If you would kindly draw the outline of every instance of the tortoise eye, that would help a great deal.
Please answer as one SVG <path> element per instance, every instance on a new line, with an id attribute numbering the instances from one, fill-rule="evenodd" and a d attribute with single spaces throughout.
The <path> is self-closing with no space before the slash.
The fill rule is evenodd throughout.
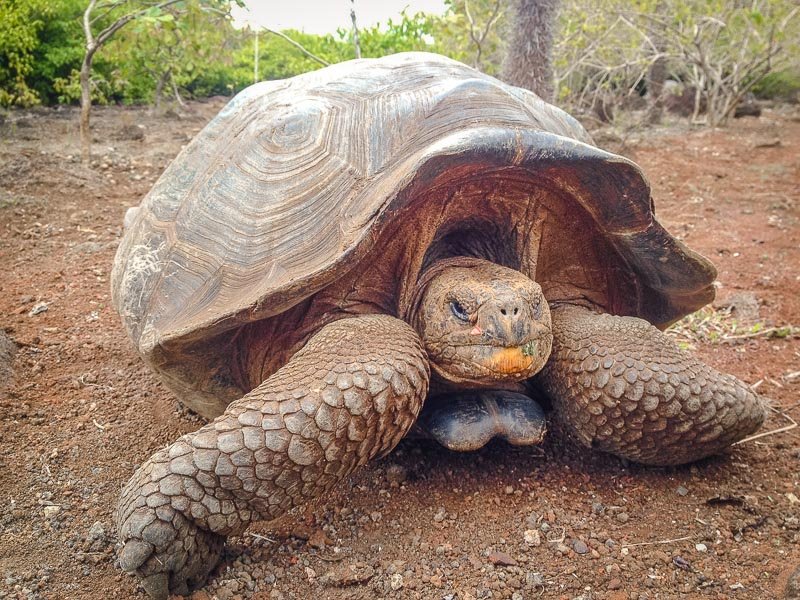
<path id="1" fill-rule="evenodd" d="M 462 321 L 467 322 L 469 321 L 469 316 L 467 312 L 461 304 L 456 301 L 451 301 L 450 306 L 451 310 L 455 317 Z"/>

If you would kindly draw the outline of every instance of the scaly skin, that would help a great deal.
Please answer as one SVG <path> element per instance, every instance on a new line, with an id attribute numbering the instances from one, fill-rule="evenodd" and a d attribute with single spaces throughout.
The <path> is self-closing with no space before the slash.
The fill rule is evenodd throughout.
<path id="1" fill-rule="evenodd" d="M 225 413 L 195 433 L 185 435 L 168 448 L 160 450 L 138 469 L 123 491 L 117 513 L 121 568 L 138 573 L 147 592 L 155 599 L 166 599 L 169 593 L 187 593 L 189 588 L 203 582 L 219 559 L 225 536 L 240 533 L 254 520 L 272 520 L 290 509 L 322 494 L 367 461 L 391 450 L 413 425 L 426 395 L 429 377 L 428 364 L 417 334 L 404 322 L 383 314 L 339 320 L 322 328 L 288 363 L 260 386 L 228 407 Z"/>
<path id="2" fill-rule="evenodd" d="M 539 286 L 521 273 L 477 258 L 455 257 L 434 263 L 421 278 L 406 318 L 416 327 L 388 315 L 346 317 L 323 327 L 283 367 L 212 422 L 153 455 L 134 475 L 123 491 L 117 513 L 121 568 L 138 574 L 151 597 L 164 600 L 169 593 L 185 593 L 204 580 L 219 559 L 226 536 L 242 532 L 254 520 L 270 520 L 328 490 L 362 464 L 392 449 L 414 424 L 427 393 L 431 366 L 443 391 L 482 388 L 483 400 L 500 398 L 545 367 L 534 380 L 550 395 L 559 414 L 585 444 L 647 464 L 680 464 L 715 453 L 757 429 L 764 418 L 765 406 L 743 383 L 728 375 L 720 374 L 677 348 L 670 339 L 642 319 L 599 315 L 577 306 L 558 307 L 550 312 Z M 493 402 L 493 415 L 483 424 L 513 440 L 528 442 L 543 433 L 541 413 L 516 393 L 512 401 Z M 436 425 L 457 425 L 439 436 L 459 450 L 476 447 L 488 440 L 487 428 L 473 424 L 475 413 L 456 403 L 450 416 L 441 408 Z"/>
<path id="3" fill-rule="evenodd" d="M 720 373 L 679 349 L 671 339 L 647 322 L 638 318 L 599 315 L 581 307 L 565 306 L 551 310 L 554 341 L 551 358 L 536 380 L 552 400 L 557 412 L 584 444 L 637 462 L 654 465 L 671 465 L 687 463 L 718 452 L 757 430 L 765 418 L 765 405 L 746 385 L 731 375 Z"/>

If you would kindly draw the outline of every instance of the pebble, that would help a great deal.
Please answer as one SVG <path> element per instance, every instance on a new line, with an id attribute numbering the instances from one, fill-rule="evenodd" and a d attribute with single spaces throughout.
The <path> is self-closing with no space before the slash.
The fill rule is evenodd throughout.
<path id="1" fill-rule="evenodd" d="M 541 545 L 541 537 L 539 531 L 533 529 L 529 529 L 524 532 L 524 540 L 526 544 L 533 546 L 537 546 Z"/>
<path id="2" fill-rule="evenodd" d="M 614 578 L 609 581 L 607 588 L 610 590 L 617 590 L 622 588 L 622 581 L 618 578 Z"/>
<path id="3" fill-rule="evenodd" d="M 629 518 L 629 514 L 625 512 L 621 512 L 616 515 L 616 518 L 620 523 L 624 523 L 628 522 Z"/>
<path id="4" fill-rule="evenodd" d="M 527 587 L 544 586 L 544 580 L 541 574 L 537 572 L 532 571 L 528 571 L 525 578 Z"/>
<path id="5" fill-rule="evenodd" d="M 48 311 L 49 307 L 48 302 L 39 302 L 32 307 L 27 316 L 34 316 L 44 312 Z"/>
<path id="6" fill-rule="evenodd" d="M 580 540 L 575 540 L 573 543 L 573 550 L 578 554 L 582 555 L 588 553 L 589 549 L 586 543 Z"/>
<path id="7" fill-rule="evenodd" d="M 396 591 L 402 588 L 404 584 L 403 575 L 396 573 L 391 576 L 390 581 L 390 586 L 393 591 Z"/>
<path id="8" fill-rule="evenodd" d="M 399 485 L 405 482 L 408 476 L 408 471 L 404 466 L 397 464 L 390 464 L 386 470 L 386 478 L 390 484 Z"/>
<path id="9" fill-rule="evenodd" d="M 91 540 L 95 540 L 104 539 L 106 534 L 103 526 L 101 522 L 95 521 L 91 527 L 88 534 L 88 538 Z"/>
<path id="10" fill-rule="evenodd" d="M 439 523 L 443 521 L 444 521 L 446 514 L 444 507 L 440 507 L 435 514 L 433 518 L 433 521 Z"/>
<path id="11" fill-rule="evenodd" d="M 679 486 L 676 490 L 676 493 L 680 496 L 685 496 L 689 493 L 687 488 L 683 486 Z"/>
<path id="12" fill-rule="evenodd" d="M 44 516 L 49 519 L 54 517 L 58 515 L 61 511 L 61 507 L 56 505 L 52 505 L 43 507 Z"/>
<path id="13" fill-rule="evenodd" d="M 702 543 L 699 543 L 695 545 L 696 550 L 699 552 L 707 552 L 708 549 L 706 545 Z"/>
<path id="14" fill-rule="evenodd" d="M 515 566 L 518 564 L 517 561 L 508 554 L 504 552 L 498 551 L 490 552 L 487 558 L 492 564 L 500 566 Z"/>
<path id="15" fill-rule="evenodd" d="M 326 575 L 327 580 L 332 584 L 336 586 L 349 586 L 364 583 L 370 580 L 374 575 L 374 569 L 369 565 L 362 562 L 351 564 L 344 564 L 337 567 L 331 571 Z"/>

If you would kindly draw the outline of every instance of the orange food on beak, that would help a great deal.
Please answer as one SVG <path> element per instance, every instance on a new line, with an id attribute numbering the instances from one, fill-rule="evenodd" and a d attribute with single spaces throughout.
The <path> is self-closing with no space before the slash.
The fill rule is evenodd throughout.
<path id="1" fill-rule="evenodd" d="M 533 357 L 524 355 L 520 348 L 504 348 L 493 353 L 488 366 L 494 371 L 505 374 L 512 374 L 526 371 L 530 369 L 533 363 Z"/>

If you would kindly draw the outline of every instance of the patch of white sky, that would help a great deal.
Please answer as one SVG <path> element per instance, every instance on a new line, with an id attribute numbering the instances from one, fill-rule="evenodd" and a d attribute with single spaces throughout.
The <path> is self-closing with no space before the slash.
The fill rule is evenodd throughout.
<path id="1" fill-rule="evenodd" d="M 245 0 L 245 9 L 234 6 L 233 13 L 234 24 L 238 26 L 264 27 L 276 30 L 293 29 L 314 34 L 334 33 L 338 28 L 349 29 L 351 25 L 350 13 L 352 5 L 350 0 Z M 378 23 L 385 24 L 390 19 L 396 22 L 400 21 L 403 10 L 412 15 L 418 12 L 441 14 L 446 10 L 444 0 L 355 0 L 355 11 L 359 28 L 372 26 Z"/>

